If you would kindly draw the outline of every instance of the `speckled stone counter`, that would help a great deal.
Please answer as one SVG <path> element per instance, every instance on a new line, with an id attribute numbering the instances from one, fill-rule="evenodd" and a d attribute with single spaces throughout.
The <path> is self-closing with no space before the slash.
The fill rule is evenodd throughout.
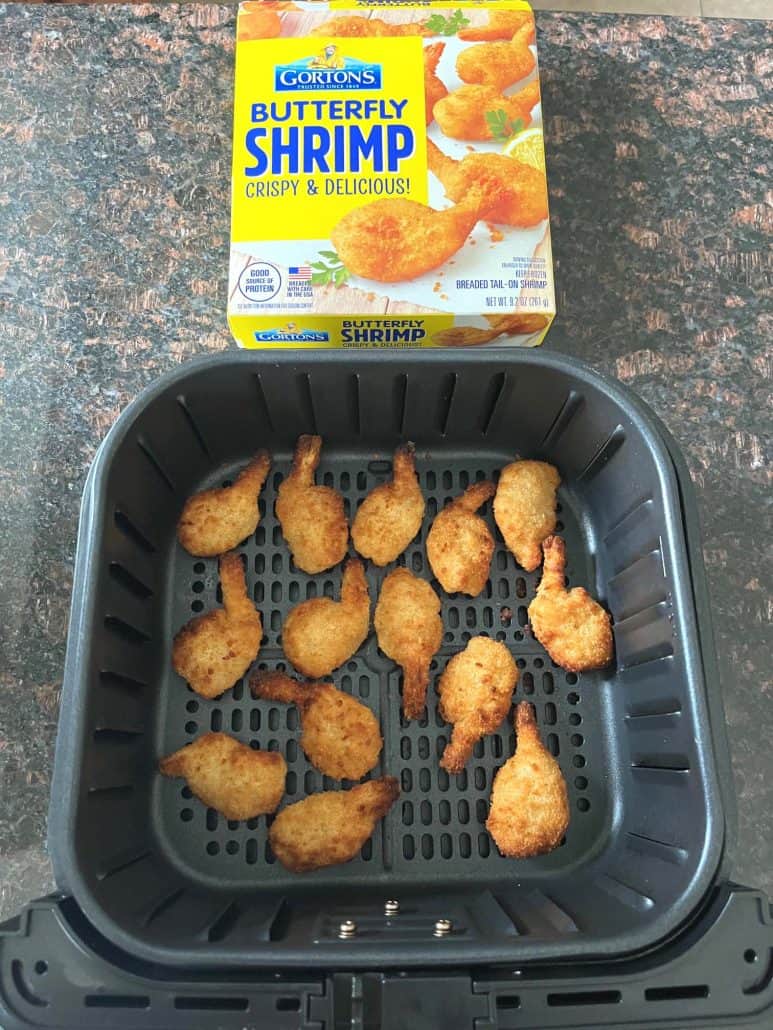
<path id="1" fill-rule="evenodd" d="M 192 4 L 180 6 L 0 6 L 0 585 L 0 917 L 53 888 L 45 847 L 45 827 L 81 488 L 96 446 L 125 404 L 153 377 L 195 354 L 231 347 L 225 321 L 233 37 L 233 9 Z M 739 837 L 734 868 L 737 880 L 773 891 L 773 719 L 767 629 L 770 606 L 765 503 L 770 475 L 764 451 L 770 398 L 771 356 L 771 169 L 773 64 L 769 28 L 764 22 L 683 21 L 658 18 L 542 14 L 538 16 L 559 312 L 547 346 L 577 355 L 635 388 L 664 419 L 684 449 L 698 492 L 739 803 Z"/>

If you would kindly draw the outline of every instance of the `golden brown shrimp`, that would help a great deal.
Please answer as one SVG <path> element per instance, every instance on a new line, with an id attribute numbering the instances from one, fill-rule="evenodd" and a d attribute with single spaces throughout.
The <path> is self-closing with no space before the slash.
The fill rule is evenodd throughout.
<path id="1" fill-rule="evenodd" d="M 269 830 L 269 840 L 274 853 L 285 868 L 295 872 L 304 872 L 349 861 L 356 856 L 364 844 L 372 835 L 379 820 L 385 816 L 400 793 L 397 778 L 389 776 L 368 781 L 349 790 L 327 791 L 315 794 L 285 808 L 277 815 Z"/>
<path id="2" fill-rule="evenodd" d="M 203 491 L 195 494 L 186 501 L 178 523 L 177 531 L 180 543 L 188 552 L 196 556 L 215 556 L 231 550 L 254 532 L 259 522 L 258 498 L 270 470 L 271 460 L 267 451 L 260 451 L 245 469 L 241 471 L 231 486 Z"/>
<path id="3" fill-rule="evenodd" d="M 448 91 L 445 85 L 436 73 L 436 68 L 445 48 L 445 43 L 437 42 L 424 47 L 424 78 L 426 121 L 427 126 L 432 122 L 434 105 L 441 99 L 447 95 Z"/>
<path id="4" fill-rule="evenodd" d="M 508 42 L 485 43 L 462 50 L 457 57 L 456 68 L 459 77 L 467 83 L 487 85 L 501 92 L 523 79 L 533 71 L 536 61 L 529 44 L 534 41 L 534 23 L 530 21 L 522 25 Z"/>
<path id="5" fill-rule="evenodd" d="M 188 682 L 194 691 L 206 698 L 215 698 L 237 683 L 258 655 L 262 637 L 262 620 L 247 593 L 244 569 L 240 554 L 232 552 L 221 557 L 219 565 L 224 607 L 209 611 L 190 620 L 175 636 L 172 649 L 172 661 L 175 671 Z"/>
<path id="6" fill-rule="evenodd" d="M 565 546 L 562 538 L 550 535 L 542 544 L 544 553 L 543 574 L 534 599 L 529 606 L 528 612 L 533 632 L 553 660 L 568 672 L 579 672 L 603 667 L 611 661 L 613 654 L 613 642 L 610 614 L 581 587 L 567 589 L 565 585 Z"/>
<path id="7" fill-rule="evenodd" d="M 266 0 L 243 0 L 240 9 L 238 19 L 238 38 L 240 42 L 256 39 L 277 38 L 281 33 L 281 21 L 275 7 Z"/>
<path id="8" fill-rule="evenodd" d="M 486 218 L 492 222 L 525 228 L 537 225 L 548 217 L 548 199 L 545 175 L 540 171 L 503 154 L 489 153 L 470 153 L 458 161 L 444 154 L 432 141 L 427 140 L 428 167 L 442 184 L 449 199 L 459 202 L 475 186 L 500 193 L 501 200 L 487 212 Z"/>
<path id="9" fill-rule="evenodd" d="M 419 531 L 425 510 L 425 500 L 418 482 L 414 459 L 415 449 L 413 444 L 409 443 L 397 449 L 393 461 L 393 477 L 391 481 L 375 487 L 365 499 L 357 512 L 352 524 L 351 535 L 354 546 L 358 553 L 382 567 L 393 561 L 403 552 Z"/>
<path id="10" fill-rule="evenodd" d="M 531 111 L 540 101 L 539 81 L 535 79 L 515 94 L 504 96 L 501 91 L 489 85 L 466 85 L 450 93 L 435 104 L 433 114 L 441 130 L 447 137 L 463 140 L 483 141 L 494 139 L 492 130 L 485 115 L 502 112 L 509 121 L 522 121 L 525 129 L 531 122 Z"/>
<path id="11" fill-rule="evenodd" d="M 331 233 L 331 239 L 340 259 L 350 272 L 363 278 L 383 282 L 397 282 L 414 279 L 443 264 L 461 248 L 478 220 L 499 200 L 499 194 L 491 195 L 474 189 L 462 202 L 440 211 L 417 202 L 401 198 L 382 199 L 352 210 L 341 219 Z"/>
<path id="12" fill-rule="evenodd" d="M 533 16 L 530 10 L 506 10 L 500 11 L 492 9 L 488 14 L 488 22 L 483 25 L 469 27 L 458 32 L 458 38 L 464 41 L 474 41 L 478 42 L 502 40 L 511 40 L 517 31 L 524 25 L 528 23 L 533 24 Z"/>
<path id="13" fill-rule="evenodd" d="M 441 347 L 457 347 L 480 346 L 488 343 L 503 335 L 529 335 L 544 329 L 548 321 L 547 317 L 541 314 L 526 312 L 500 316 L 486 315 L 482 316 L 490 323 L 491 328 L 487 329 L 466 325 L 456 325 L 432 335 L 432 344 Z"/>
<path id="14" fill-rule="evenodd" d="M 285 654 L 294 667 L 307 676 L 316 678 L 327 675 L 353 655 L 367 637 L 370 619 L 370 599 L 363 563 L 358 559 L 349 559 L 344 568 L 341 587 L 341 599 L 337 602 L 327 597 L 312 598 L 300 603 L 289 611 L 282 628 L 282 640 Z"/>
<path id="15" fill-rule="evenodd" d="M 405 23 L 391 23 L 379 18 L 367 18 L 356 15 L 340 15 L 329 19 L 312 28 L 309 34 L 315 36 L 325 36 L 349 38 L 378 37 L 423 36 L 433 34 L 426 29 L 425 23 L 420 21 Z"/>
<path id="16" fill-rule="evenodd" d="M 440 601 L 430 584 L 414 575 L 405 568 L 397 568 L 385 578 L 376 608 L 374 621 L 380 649 L 403 668 L 403 682 L 402 695 L 404 716 L 409 719 L 419 718 L 424 708 L 431 660 L 441 645 L 443 628 L 440 616 Z"/>
<path id="17" fill-rule="evenodd" d="M 253 749 L 224 733 L 215 732 L 205 734 L 186 746 L 160 760 L 159 769 L 163 776 L 185 778 L 191 791 L 206 805 L 216 809 L 228 819 L 245 820 L 275 811 L 284 793 L 287 768 L 285 760 L 279 753 Z"/>
<path id="18" fill-rule="evenodd" d="M 517 751 L 498 771 L 493 782 L 490 811 L 486 825 L 500 852 L 507 857 L 526 858 L 552 851 L 560 842 L 569 824 L 569 809 L 566 784 L 558 764 L 541 742 L 532 705 L 521 701 L 516 710 Z"/>
<path id="19" fill-rule="evenodd" d="M 440 760 L 441 767 L 452 773 L 460 773 L 472 753 L 475 745 L 483 736 L 494 732 L 507 715 L 518 678 L 518 668 L 505 645 L 482 635 L 471 639 L 464 650 L 453 656 L 445 668 L 438 685 L 440 715 L 448 722 L 453 723 L 452 735 Z"/>
<path id="20" fill-rule="evenodd" d="M 488 578 L 490 565 L 495 546 L 494 539 L 486 523 L 476 512 L 495 492 L 495 485 L 487 480 L 472 484 L 462 495 L 453 499 L 435 518 L 428 534 L 426 544 L 427 555 L 431 568 L 444 590 L 449 593 L 461 592 L 474 598 L 482 591 Z"/>
<path id="21" fill-rule="evenodd" d="M 522 312 L 505 315 L 483 315 L 485 319 L 498 334 L 518 335 L 535 333 L 546 327 L 548 320 L 547 316 L 537 313 Z"/>
<path id="22" fill-rule="evenodd" d="M 527 460 L 514 462 L 506 466 L 501 472 L 493 505 L 494 517 L 508 548 L 522 567 L 529 572 L 534 571 L 539 565 L 542 557 L 541 542 L 552 533 L 556 525 L 556 492 L 561 481 L 559 474 L 555 467 L 545 462 Z"/>
<path id="23" fill-rule="evenodd" d="M 315 485 L 315 474 L 320 460 L 322 437 L 303 435 L 298 439 L 290 473 L 279 486 L 275 508 L 283 533 L 296 565 L 305 573 L 314 574 L 326 570 L 341 561 L 346 553 L 349 529 L 342 496 L 332 487 Z"/>
<path id="24" fill-rule="evenodd" d="M 375 766 L 383 744 L 378 721 L 370 709 L 350 695 L 326 682 L 300 682 L 279 671 L 257 673 L 250 681 L 251 693 L 257 698 L 297 704 L 301 714 L 302 734 L 300 740 L 301 747 L 311 763 L 325 775 L 338 779 L 358 780 Z"/>

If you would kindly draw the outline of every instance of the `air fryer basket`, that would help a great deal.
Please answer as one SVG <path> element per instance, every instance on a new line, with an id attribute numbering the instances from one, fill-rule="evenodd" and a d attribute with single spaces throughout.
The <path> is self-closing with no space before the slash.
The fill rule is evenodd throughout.
<path id="1" fill-rule="evenodd" d="M 232 354 L 190 363 L 151 387 L 124 413 L 98 452 L 87 488 L 80 534 L 49 835 L 58 879 L 104 936 L 142 958 L 179 965 L 372 966 L 590 958 L 650 948 L 696 912 L 718 872 L 724 833 L 676 482 L 666 446 L 645 412 L 623 388 L 565 357 L 532 351 L 453 355 L 353 353 Z M 561 469 L 560 512 L 571 584 L 584 584 L 609 605 L 615 619 L 616 665 L 609 673 L 574 676 L 556 668 L 527 630 L 526 611 L 540 573 L 525 574 L 499 543 L 487 588 L 477 600 L 443 595 L 444 642 L 434 672 L 473 635 L 484 632 L 508 643 L 522 671 L 515 698 L 533 701 L 544 740 L 560 762 L 569 787 L 572 819 L 564 844 L 549 856 L 518 862 L 499 857 L 483 826 L 494 772 L 513 751 L 512 725 L 485 739 L 462 774 L 450 778 L 437 764 L 449 728 L 438 718 L 433 686 L 425 719 L 406 725 L 400 718 L 399 676 L 371 638 L 333 679 L 373 708 L 381 722 L 385 750 L 373 775 L 398 775 L 403 794 L 357 860 L 300 877 L 284 871 L 267 848 L 266 819 L 231 824 L 192 798 L 182 782 L 158 777 L 157 758 L 212 727 L 287 756 L 289 769 L 286 803 L 335 785 L 311 768 L 299 748 L 296 710 L 251 698 L 245 682 L 213 703 L 199 698 L 170 670 L 171 637 L 187 618 L 218 603 L 217 562 L 188 556 L 175 542 L 175 524 L 183 499 L 194 490 L 226 481 L 254 450 L 267 446 L 275 456 L 257 533 L 243 544 L 249 585 L 264 620 L 265 638 L 258 663 L 271 669 L 282 663 L 280 628 L 288 609 L 304 597 L 337 592 L 341 568 L 310 578 L 293 567 L 273 514 L 273 498 L 301 431 L 325 437 L 319 480 L 340 488 L 352 513 L 360 499 L 389 474 L 391 453 L 398 441 L 413 439 L 428 509 L 422 533 L 400 561 L 429 579 L 423 547 L 432 514 L 473 479 L 492 475 L 516 455 L 546 458 Z M 454 931 L 443 940 L 431 936 L 436 918 L 451 918 Z M 337 930 L 345 917 L 357 921 L 358 937 L 342 941 Z M 400 915 L 385 919 L 384 899 L 400 899 Z M 385 571 L 368 570 L 373 601 Z"/>

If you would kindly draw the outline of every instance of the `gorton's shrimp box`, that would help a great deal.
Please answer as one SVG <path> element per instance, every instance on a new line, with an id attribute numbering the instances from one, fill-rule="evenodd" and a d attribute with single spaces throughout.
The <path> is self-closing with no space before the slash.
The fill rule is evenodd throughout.
<path id="1" fill-rule="evenodd" d="M 247 348 L 306 347 L 535 346 L 542 341 L 555 312 L 542 124 L 533 14 L 524 0 L 445 3 L 280 2 L 258 0 L 240 4 L 237 34 L 228 318 L 237 343 Z"/>

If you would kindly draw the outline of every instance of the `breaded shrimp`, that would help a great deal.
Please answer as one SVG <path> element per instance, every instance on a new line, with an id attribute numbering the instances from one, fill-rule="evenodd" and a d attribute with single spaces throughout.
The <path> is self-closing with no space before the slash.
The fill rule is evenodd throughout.
<path id="1" fill-rule="evenodd" d="M 488 14 L 488 21 L 485 25 L 474 26 L 460 30 L 457 35 L 460 40 L 467 41 L 484 41 L 511 40 L 516 32 L 524 25 L 528 23 L 533 23 L 533 16 L 530 10 L 506 10 L 500 11 L 491 9 Z"/>
<path id="2" fill-rule="evenodd" d="M 457 57 L 456 66 L 457 73 L 464 82 L 489 86 L 501 93 L 510 86 L 522 80 L 532 72 L 536 64 L 535 58 L 530 46 L 535 37 L 533 20 L 523 24 L 515 33 L 511 40 L 507 42 L 484 43 L 461 50 Z"/>
<path id="3" fill-rule="evenodd" d="M 279 36 L 281 31 L 281 21 L 277 11 L 277 7 L 268 0 L 243 0 L 240 6 L 238 21 L 238 38 L 240 42 L 254 39 L 275 38 Z"/>
<path id="4" fill-rule="evenodd" d="M 610 614 L 580 586 L 569 590 L 565 587 L 565 547 L 563 539 L 557 536 L 549 536 L 543 543 L 544 558 L 542 578 L 528 610 L 529 617 L 534 634 L 554 661 L 568 672 L 579 672 L 603 667 L 611 661 L 613 654 L 613 642 Z"/>
<path id="5" fill-rule="evenodd" d="M 545 175 L 537 169 L 502 154 L 477 152 L 466 154 L 462 160 L 456 160 L 443 153 L 429 138 L 427 144 L 428 166 L 442 184 L 449 199 L 459 202 L 475 186 L 500 193 L 501 200 L 487 212 L 486 219 L 492 222 L 526 228 L 538 224 L 548 217 L 548 195 Z"/>
<path id="6" fill-rule="evenodd" d="M 205 734 L 186 746 L 160 760 L 159 769 L 163 776 L 185 778 L 191 790 L 204 804 L 217 810 L 228 819 L 245 820 L 275 811 L 284 793 L 287 768 L 284 758 L 277 752 L 255 750 L 226 734 L 217 732 Z"/>
<path id="7" fill-rule="evenodd" d="M 427 556 L 433 572 L 443 588 L 447 593 L 462 592 L 474 598 L 482 591 L 488 577 L 490 564 L 495 545 L 493 537 L 485 521 L 475 513 L 495 492 L 495 485 L 487 480 L 470 485 L 463 494 L 453 500 L 436 516 L 428 535 L 426 545 Z"/>
<path id="8" fill-rule="evenodd" d="M 340 603 L 325 597 L 311 599 L 300 603 L 289 612 L 282 628 L 282 643 L 286 656 L 296 669 L 308 677 L 315 678 L 327 675 L 350 658 L 367 637 L 370 618 L 370 599 L 363 564 L 357 559 L 348 559 L 343 571 Z"/>
<path id="9" fill-rule="evenodd" d="M 500 852 L 507 857 L 524 858 L 546 853 L 558 846 L 569 824 L 569 809 L 566 784 L 558 764 L 541 742 L 532 705 L 521 701 L 516 711 L 517 751 L 497 772 L 493 785 L 490 810 L 486 825 Z"/>
<path id="10" fill-rule="evenodd" d="M 341 260 L 350 272 L 363 278 L 384 282 L 396 282 L 414 279 L 443 264 L 462 247 L 477 221 L 497 203 L 501 197 L 475 189 L 460 203 L 439 211 L 420 203 L 402 198 L 381 199 L 351 210 L 337 223 L 331 234 L 331 240 Z"/>
<path id="11" fill-rule="evenodd" d="M 498 333 L 506 333 L 512 335 L 531 334 L 545 328 L 549 319 L 544 314 L 525 312 L 518 312 L 513 314 L 501 315 L 487 315 L 483 316 Z"/>
<path id="12" fill-rule="evenodd" d="M 418 718 L 424 708 L 431 660 L 441 645 L 443 628 L 440 616 L 440 601 L 430 585 L 404 568 L 397 568 L 384 579 L 376 608 L 374 621 L 380 649 L 403 668 L 402 700 L 404 716 L 409 719 Z"/>
<path id="13" fill-rule="evenodd" d="M 486 344 L 503 335 L 528 335 L 544 329 L 547 324 L 547 317 L 541 314 L 524 312 L 511 315 L 486 315 L 482 316 L 491 324 L 490 330 L 473 326 L 463 325 L 454 326 L 440 331 L 432 336 L 432 343 L 436 346 L 457 347 L 478 346 Z"/>
<path id="14" fill-rule="evenodd" d="M 353 38 L 372 37 L 423 36 L 432 34 L 421 21 L 405 23 L 391 23 L 378 18 L 366 18 L 356 15 L 339 15 L 331 18 L 311 29 L 308 35 Z"/>
<path id="15" fill-rule="evenodd" d="M 492 130 L 486 118 L 487 114 L 501 112 L 511 121 L 521 120 L 525 129 L 531 122 L 531 111 L 540 101 L 539 81 L 535 79 L 514 95 L 503 96 L 500 91 L 489 85 L 465 85 L 447 95 L 436 103 L 433 111 L 434 117 L 445 136 L 455 139 L 481 141 L 493 139 Z"/>
<path id="16" fill-rule="evenodd" d="M 303 435 L 298 440 L 290 473 L 279 486 L 275 508 L 286 541 L 297 567 L 308 574 L 316 574 L 337 564 L 345 557 L 348 541 L 348 526 L 342 496 L 332 487 L 315 485 L 314 479 L 320 458 L 322 437 Z"/>
<path id="17" fill-rule="evenodd" d="M 271 460 L 267 451 L 260 451 L 245 469 L 241 471 L 232 486 L 207 490 L 193 495 L 185 503 L 177 527 L 178 538 L 182 546 L 191 554 L 202 557 L 219 555 L 235 547 L 254 532 L 259 522 L 258 498 L 270 470 Z"/>
<path id="18" fill-rule="evenodd" d="M 186 680 L 194 691 L 206 698 L 215 698 L 238 682 L 258 655 L 262 637 L 262 619 L 247 594 L 244 568 L 239 554 L 231 552 L 221 557 L 219 567 L 223 599 L 223 608 L 211 610 L 190 620 L 175 636 L 172 649 L 172 661 L 175 671 Z"/>
<path id="19" fill-rule="evenodd" d="M 513 692 L 518 680 L 518 670 L 515 662 L 505 645 L 484 636 L 471 638 L 465 649 L 452 657 L 440 678 L 438 689 L 440 697 L 439 707 L 442 718 L 453 724 L 451 739 L 440 760 L 440 766 L 452 774 L 461 772 L 478 740 L 496 730 L 509 711 Z"/>
<path id="20" fill-rule="evenodd" d="M 302 729 L 300 744 L 309 761 L 324 775 L 338 779 L 358 780 L 374 767 L 381 751 L 382 741 L 378 721 L 371 710 L 350 695 L 328 683 L 319 682 L 301 683 L 280 672 L 261 672 L 251 678 L 250 687 L 253 695 L 258 698 L 296 704 L 300 710 Z"/>
<path id="21" fill-rule="evenodd" d="M 508 548 L 526 571 L 533 572 L 539 565 L 542 557 L 541 542 L 552 533 L 556 525 L 556 492 L 561 480 L 558 471 L 548 463 L 536 461 L 516 461 L 505 467 L 501 472 L 493 505 L 494 517 Z"/>
<path id="22" fill-rule="evenodd" d="M 440 347 L 457 347 L 480 346 L 491 342 L 502 334 L 492 329 L 485 329 L 474 326 L 464 325 L 455 325 L 435 333 L 431 338 L 434 345 Z"/>
<path id="23" fill-rule="evenodd" d="M 445 85 L 436 73 L 436 68 L 445 48 L 445 43 L 437 42 L 424 47 L 424 77 L 426 124 L 429 125 L 433 119 L 433 110 L 435 103 L 447 95 L 448 91 Z"/>
<path id="24" fill-rule="evenodd" d="M 393 561 L 402 553 L 421 528 L 425 507 L 425 500 L 420 488 L 416 473 L 414 460 L 415 448 L 411 442 L 395 450 L 393 462 L 393 480 L 376 487 L 368 494 L 356 514 L 352 524 L 351 535 L 355 549 L 364 557 L 371 559 L 376 566 L 384 566 Z"/>
<path id="25" fill-rule="evenodd" d="M 329 791 L 315 794 L 285 808 L 276 816 L 269 830 L 269 841 L 276 856 L 286 869 L 296 872 L 303 872 L 347 862 L 356 856 L 366 841 L 371 837 L 379 820 L 385 816 L 399 795 L 398 780 L 393 777 L 385 777 L 361 784 L 349 790 Z"/>

